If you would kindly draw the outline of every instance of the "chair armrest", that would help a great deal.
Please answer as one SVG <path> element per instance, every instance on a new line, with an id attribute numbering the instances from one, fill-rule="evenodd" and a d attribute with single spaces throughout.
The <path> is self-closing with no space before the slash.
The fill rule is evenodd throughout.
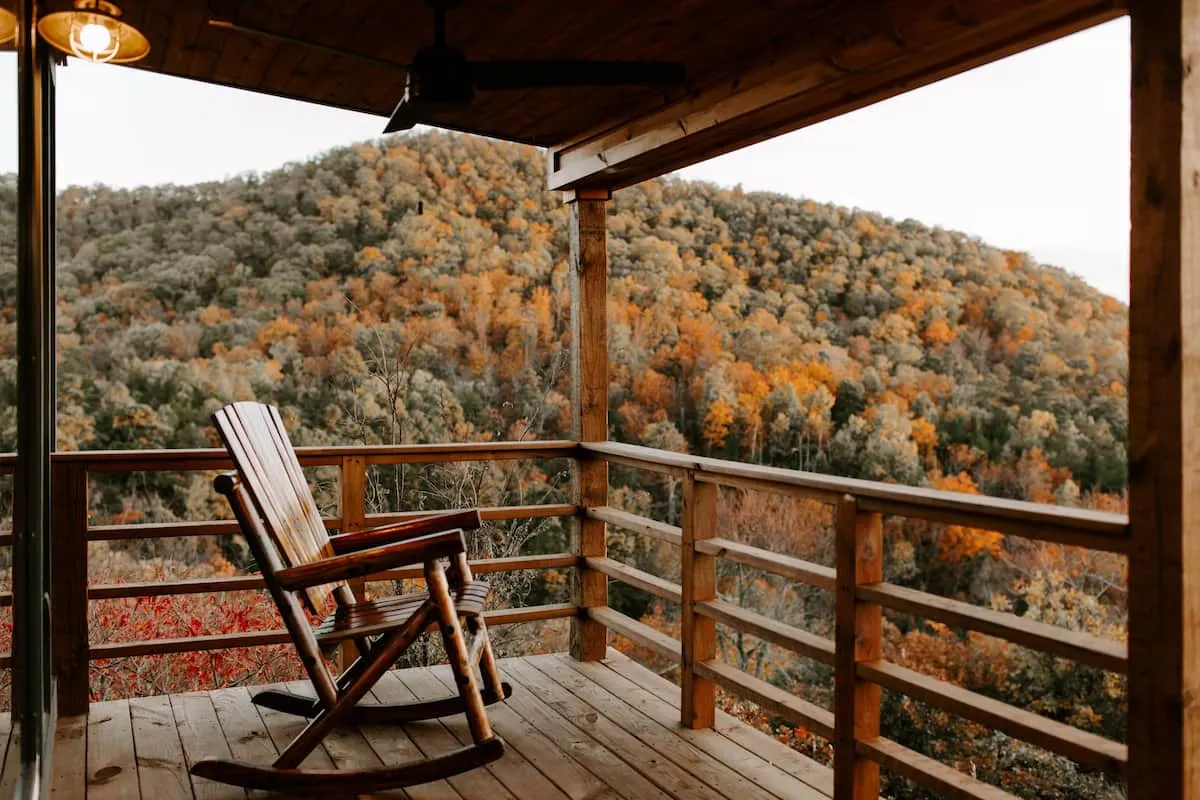
<path id="1" fill-rule="evenodd" d="M 330 542 L 336 554 L 341 555 L 396 542 L 455 529 L 462 531 L 480 528 L 481 520 L 478 510 L 467 510 L 442 513 L 384 525 L 366 530 L 331 536 Z"/>
<path id="2" fill-rule="evenodd" d="M 368 575 L 397 567 L 427 562 L 465 552 L 465 544 L 462 531 L 456 529 L 344 555 L 336 556 L 280 570 L 275 573 L 275 578 L 281 587 L 288 590 L 297 590 Z"/>

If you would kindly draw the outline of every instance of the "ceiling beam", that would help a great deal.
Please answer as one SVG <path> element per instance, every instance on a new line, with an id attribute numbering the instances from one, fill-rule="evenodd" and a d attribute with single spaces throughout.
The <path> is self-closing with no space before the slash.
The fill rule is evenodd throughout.
<path id="1" fill-rule="evenodd" d="M 688 96 L 549 150 L 549 188 L 557 190 L 603 187 L 615 190 L 844 113 L 1123 15 L 1123 0 L 931 0 L 919 3 L 893 1 L 848 3 L 782 52 L 778 50 L 760 62 L 693 90 Z"/>

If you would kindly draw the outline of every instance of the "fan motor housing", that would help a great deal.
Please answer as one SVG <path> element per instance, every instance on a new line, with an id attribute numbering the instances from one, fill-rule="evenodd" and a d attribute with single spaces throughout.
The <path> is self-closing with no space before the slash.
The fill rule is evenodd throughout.
<path id="1" fill-rule="evenodd" d="M 441 107 L 451 108 L 469 104 L 474 97 L 474 84 L 471 66 L 462 53 L 451 48 L 425 48 L 418 52 L 407 75 L 405 98 L 407 102 L 415 103 L 432 110 Z"/>

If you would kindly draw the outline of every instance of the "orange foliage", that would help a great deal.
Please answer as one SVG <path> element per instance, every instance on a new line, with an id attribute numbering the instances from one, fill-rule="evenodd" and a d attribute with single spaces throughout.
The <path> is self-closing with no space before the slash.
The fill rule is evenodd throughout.
<path id="1" fill-rule="evenodd" d="M 284 341 L 298 334 L 301 328 L 295 321 L 280 317 L 262 324 L 255 337 L 255 344 L 265 352 L 276 342 Z"/>
<path id="2" fill-rule="evenodd" d="M 912 438 L 917 444 L 922 454 L 927 456 L 937 445 L 939 440 L 936 428 L 933 424 L 922 418 L 917 418 L 912 421 Z"/>
<path id="3" fill-rule="evenodd" d="M 637 402 L 650 409 L 665 408 L 669 406 L 673 398 L 673 392 L 670 379 L 653 369 L 649 368 L 639 373 L 633 380 L 632 389 L 632 396 Z"/>
<path id="4" fill-rule="evenodd" d="M 939 541 L 939 557 L 943 562 L 952 563 L 982 555 L 996 556 L 1002 552 L 1003 535 L 997 532 L 955 525 L 947 525 Z M 966 472 L 940 477 L 934 478 L 933 485 L 937 489 L 969 494 L 978 494 L 978 488 L 972 478 Z"/>
<path id="5" fill-rule="evenodd" d="M 199 321 L 206 325 L 214 325 L 232 319 L 232 315 L 230 310 L 210 305 L 199 311 L 197 316 Z"/>
<path id="6" fill-rule="evenodd" d="M 954 341 L 957 335 L 955 331 L 949 326 L 945 320 L 939 318 L 930 323 L 926 328 L 923 334 L 923 338 L 926 344 L 930 346 L 944 345 Z"/>

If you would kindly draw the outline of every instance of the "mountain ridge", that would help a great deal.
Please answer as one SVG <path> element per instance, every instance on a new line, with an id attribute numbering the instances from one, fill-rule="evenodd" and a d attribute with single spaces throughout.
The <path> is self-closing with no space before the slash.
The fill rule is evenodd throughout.
<path id="1" fill-rule="evenodd" d="M 1025 249 L 992 244 L 981 235 L 972 234 L 955 226 L 927 223 L 915 217 L 900 217 L 862 206 L 840 204 L 805 195 L 761 189 L 745 189 L 741 183 L 727 185 L 716 181 L 686 177 L 679 173 L 670 173 L 656 180 L 663 182 L 675 182 L 695 186 L 702 186 L 713 192 L 722 191 L 753 196 L 760 195 L 796 202 L 812 202 L 853 214 L 865 214 L 878 217 L 888 225 L 918 226 L 929 230 L 967 238 L 987 247 L 1003 251 L 1019 252 L 1026 256 L 1035 267 L 1060 274 L 1063 278 L 1080 281 L 1103 296 L 1109 297 L 1127 308 L 1128 302 L 1094 284 L 1084 276 L 1062 265 L 1038 259 Z M 346 147 L 377 146 L 386 141 L 389 137 L 378 137 L 315 152 L 309 158 L 287 161 L 277 166 L 234 173 L 221 178 L 190 182 L 165 182 L 132 186 L 116 186 L 99 181 L 89 184 L 69 184 L 58 189 L 58 195 L 83 191 L 104 192 L 135 192 L 140 190 L 169 189 L 185 189 L 224 184 L 240 180 L 255 181 L 292 167 L 318 161 L 332 152 Z M 9 182 L 15 191 L 16 173 L 0 172 L 0 185 Z"/>

